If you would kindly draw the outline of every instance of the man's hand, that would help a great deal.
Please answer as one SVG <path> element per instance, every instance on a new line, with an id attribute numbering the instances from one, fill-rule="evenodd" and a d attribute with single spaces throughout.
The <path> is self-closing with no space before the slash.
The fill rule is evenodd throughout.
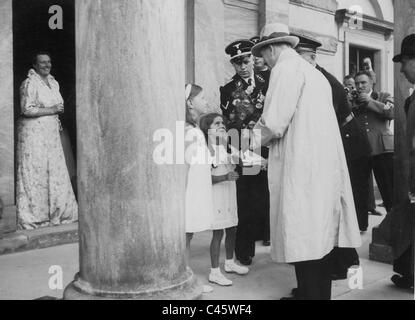
<path id="1" fill-rule="evenodd" d="M 357 101 L 359 105 L 367 105 L 371 100 L 372 102 L 372 99 L 369 94 L 364 93 L 360 93 L 357 98 Z"/>
<path id="2" fill-rule="evenodd" d="M 409 199 L 411 203 L 411 204 L 415 204 L 415 194 L 410 192 L 409 193 Z"/>
<path id="3" fill-rule="evenodd" d="M 237 181 L 239 178 L 239 174 L 237 172 L 233 171 L 233 172 L 228 173 L 227 177 L 227 181 Z"/>

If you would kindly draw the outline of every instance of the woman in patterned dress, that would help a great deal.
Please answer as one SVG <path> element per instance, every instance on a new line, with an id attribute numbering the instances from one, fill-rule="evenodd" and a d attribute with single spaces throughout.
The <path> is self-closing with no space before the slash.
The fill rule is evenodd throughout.
<path id="1" fill-rule="evenodd" d="M 19 229 L 35 229 L 40 227 L 53 226 L 75 222 L 78 218 L 78 207 L 71 184 L 60 139 L 60 127 L 59 114 L 64 113 L 64 103 L 59 88 L 58 82 L 50 74 L 51 66 L 51 59 L 49 53 L 41 52 L 34 56 L 33 69 L 29 70 L 28 76 L 20 88 L 21 100 L 21 116 L 18 121 L 17 166 L 17 212 Z"/>

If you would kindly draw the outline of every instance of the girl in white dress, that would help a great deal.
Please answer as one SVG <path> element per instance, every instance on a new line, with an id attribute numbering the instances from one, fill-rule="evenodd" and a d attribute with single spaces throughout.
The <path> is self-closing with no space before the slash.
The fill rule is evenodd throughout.
<path id="1" fill-rule="evenodd" d="M 207 102 L 203 94 L 203 90 L 200 86 L 189 84 L 186 87 L 186 118 L 185 141 L 185 158 L 187 169 L 185 205 L 186 252 L 186 258 L 189 265 L 190 250 L 190 246 L 194 233 L 197 233 L 210 230 L 212 221 L 213 208 L 212 199 L 212 189 L 210 156 L 204 136 L 198 125 L 199 118 L 207 111 L 208 107 Z M 210 292 L 214 289 L 209 286 L 204 286 L 204 292 Z"/>
<path id="2" fill-rule="evenodd" d="M 212 269 L 208 281 L 224 286 L 232 285 L 232 281 L 228 279 L 222 274 L 219 266 L 220 250 L 221 242 L 226 229 L 226 236 L 225 243 L 226 251 L 226 260 L 224 268 L 227 273 L 235 273 L 243 276 L 249 272 L 248 268 L 237 265 L 234 260 L 234 256 L 236 233 L 238 223 L 236 189 L 236 180 L 240 177 L 235 170 L 235 166 L 232 162 L 232 157 L 227 151 L 227 146 L 228 138 L 222 114 L 212 113 L 202 117 L 200 121 L 200 127 L 204 134 L 210 151 L 213 158 L 211 171 L 213 187 L 213 218 L 211 228 L 213 231 L 213 236 L 210 249 Z M 239 157 L 235 160 L 240 161 Z"/>

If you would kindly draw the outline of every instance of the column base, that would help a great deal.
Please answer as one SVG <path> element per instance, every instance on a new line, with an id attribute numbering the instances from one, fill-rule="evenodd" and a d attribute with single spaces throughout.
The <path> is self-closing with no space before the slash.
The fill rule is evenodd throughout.
<path id="1" fill-rule="evenodd" d="M 63 297 L 64 300 L 174 300 L 200 300 L 202 296 L 202 286 L 191 270 L 189 270 L 190 273 L 188 278 L 183 282 L 177 285 L 163 289 L 151 291 L 147 290 L 142 292 L 127 293 L 103 292 L 98 293 L 92 289 L 84 290 L 80 284 L 80 281 L 76 279 L 65 289 Z"/>
<path id="2" fill-rule="evenodd" d="M 372 242 L 369 249 L 370 260 L 383 263 L 389 264 L 393 264 L 393 260 L 394 260 L 392 247 L 386 243 L 386 242 L 382 237 L 377 226 L 372 231 Z"/>

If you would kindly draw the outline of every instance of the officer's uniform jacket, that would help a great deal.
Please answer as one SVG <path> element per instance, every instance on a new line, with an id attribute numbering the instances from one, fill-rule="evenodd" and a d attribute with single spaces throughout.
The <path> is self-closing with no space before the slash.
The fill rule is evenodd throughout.
<path id="1" fill-rule="evenodd" d="M 270 73 L 268 70 L 263 72 L 255 72 L 253 77 L 255 82 L 251 89 L 249 85 L 243 78 L 241 78 L 238 74 L 234 75 L 230 82 L 229 82 L 224 86 L 220 88 L 220 96 L 221 102 L 220 106 L 223 114 L 227 119 L 229 128 L 245 129 L 251 121 L 257 122 L 261 116 L 263 112 L 265 97 L 268 87 Z M 235 107 L 239 99 L 235 96 L 240 89 L 248 92 L 254 108 L 253 114 L 244 121 L 242 122 L 235 118 Z"/>
<path id="2" fill-rule="evenodd" d="M 366 130 L 372 150 L 372 156 L 380 155 L 381 154 L 394 151 L 393 138 L 394 140 L 393 133 L 390 128 L 391 121 L 394 119 L 394 101 L 390 94 L 382 92 L 381 93 L 373 92 L 371 95 L 372 99 L 377 102 L 377 106 L 382 112 L 382 114 L 377 113 L 364 106 L 355 106 L 353 110 L 362 127 Z"/>

